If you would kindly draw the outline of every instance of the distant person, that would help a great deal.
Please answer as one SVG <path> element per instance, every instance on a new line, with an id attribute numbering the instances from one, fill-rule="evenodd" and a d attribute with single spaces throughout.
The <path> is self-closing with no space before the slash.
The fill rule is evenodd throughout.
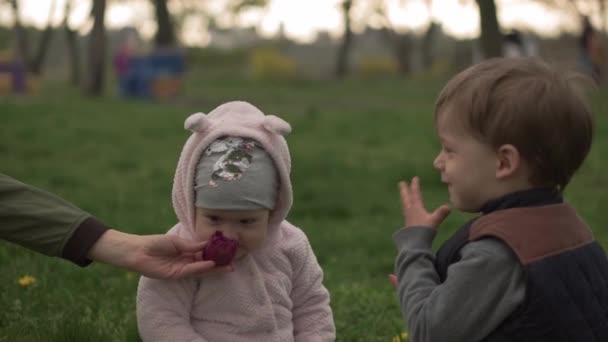
<path id="1" fill-rule="evenodd" d="M 215 267 L 212 261 L 202 261 L 195 255 L 204 248 L 205 243 L 185 240 L 175 236 L 159 235 L 142 236 L 124 233 L 111 228 L 88 213 L 52 194 L 0 173 L 0 239 L 14 243 L 37 252 L 66 259 L 80 266 L 86 266 L 94 260 L 116 266 L 154 278 L 178 278 L 203 274 Z"/>
<path id="2" fill-rule="evenodd" d="M 193 132 L 185 144 L 178 162 L 173 185 L 173 205 L 179 221 L 167 234 L 194 241 L 210 240 L 209 248 L 204 249 L 203 257 L 233 266 L 233 272 L 215 274 L 203 277 L 170 281 L 141 277 L 137 294 L 137 318 L 139 332 L 143 341 L 261 341 L 304 341 L 327 342 L 335 340 L 335 329 L 328 290 L 323 286 L 323 273 L 304 231 L 285 221 L 292 204 L 289 149 L 285 137 L 291 130 L 289 124 L 277 117 L 265 114 L 251 104 L 244 102 L 229 102 L 218 107 L 207 115 L 200 113 L 194 114 L 186 120 L 185 127 Z"/>
<path id="3" fill-rule="evenodd" d="M 503 40 L 503 57 L 532 57 L 538 55 L 537 46 L 535 40 L 527 34 L 522 33 L 518 30 L 515 29 L 504 35 Z"/>
<path id="4" fill-rule="evenodd" d="M 131 95 L 134 91 L 130 73 L 130 69 L 131 59 L 135 57 L 139 53 L 138 48 L 138 39 L 132 31 L 126 31 L 126 36 L 123 42 L 119 45 L 114 54 L 113 63 L 114 71 L 119 83 L 119 94 L 122 96 L 126 96 Z"/>
<path id="5" fill-rule="evenodd" d="M 522 57 L 526 56 L 526 53 L 522 36 L 519 31 L 513 30 L 504 36 L 503 47 L 503 53 L 505 57 Z"/>
<path id="6" fill-rule="evenodd" d="M 594 29 L 588 17 L 583 17 L 583 29 L 579 40 L 580 48 L 580 64 L 583 70 L 595 80 L 599 82 L 603 79 L 602 71 L 603 67 L 606 63 L 606 59 L 608 55 L 602 41 L 602 39 L 598 32 Z"/>
<path id="7" fill-rule="evenodd" d="M 393 235 L 398 251 L 395 266 L 400 307 L 413 342 L 463 342 L 496 341 L 546 342 L 561 341 L 593 342 L 608 341 L 608 260 L 606 254 L 576 210 L 562 199 L 564 190 L 587 156 L 592 143 L 594 121 L 590 106 L 573 87 L 569 73 L 549 66 L 540 60 L 529 58 L 498 58 L 473 65 L 450 80 L 439 95 L 435 109 L 435 126 L 442 148 L 433 163 L 447 187 L 451 206 L 463 212 L 480 214 L 460 227 L 434 254 L 432 247 L 437 228 L 451 211 L 446 204 L 429 213 L 425 207 L 417 176 L 410 183 L 400 182 L 400 191 L 405 226 Z"/>

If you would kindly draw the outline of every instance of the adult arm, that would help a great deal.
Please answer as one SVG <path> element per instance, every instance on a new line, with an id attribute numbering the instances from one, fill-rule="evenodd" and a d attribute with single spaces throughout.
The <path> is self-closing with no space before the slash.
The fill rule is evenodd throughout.
<path id="1" fill-rule="evenodd" d="M 90 249 L 109 228 L 109 227 L 88 213 L 55 195 L 45 191 L 18 181 L 4 174 L 0 174 L 0 238 L 15 243 L 24 247 L 49 256 L 61 257 L 81 266 L 86 266 L 92 262 L 87 255 Z"/>
<path id="2" fill-rule="evenodd" d="M 203 273 L 213 268 L 215 263 L 208 261 L 203 261 L 196 257 L 196 253 L 202 251 L 205 242 L 188 241 L 172 235 L 147 235 L 143 236 L 125 233 L 111 229 L 88 213 L 68 202 L 50 193 L 18 181 L 0 173 L 0 239 L 6 240 L 43 254 L 64 258 L 81 266 L 86 266 L 94 260 L 131 270 L 153 278 L 178 278 Z"/>

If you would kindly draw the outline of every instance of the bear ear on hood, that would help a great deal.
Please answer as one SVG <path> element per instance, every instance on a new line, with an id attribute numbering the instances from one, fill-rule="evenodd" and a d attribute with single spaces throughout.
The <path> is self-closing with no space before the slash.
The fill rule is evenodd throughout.
<path id="1" fill-rule="evenodd" d="M 184 126 L 185 129 L 189 130 L 194 133 L 199 133 L 204 131 L 210 125 L 210 121 L 204 113 L 199 112 L 190 115 L 186 120 Z"/>
<path id="2" fill-rule="evenodd" d="M 273 133 L 278 134 L 284 136 L 288 135 L 291 131 L 291 126 L 287 122 L 280 118 L 276 116 L 272 115 L 266 115 L 263 121 L 262 126 L 267 130 Z"/>

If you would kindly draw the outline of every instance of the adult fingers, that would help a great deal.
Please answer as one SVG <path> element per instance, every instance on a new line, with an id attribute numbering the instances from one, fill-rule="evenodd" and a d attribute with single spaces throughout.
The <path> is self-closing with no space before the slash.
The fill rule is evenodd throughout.
<path id="1" fill-rule="evenodd" d="M 178 250 L 182 252 L 192 252 L 194 253 L 200 251 L 205 246 L 207 242 L 205 241 L 193 241 L 180 238 L 176 236 L 171 236 L 172 240 L 173 243 L 177 250 Z"/>

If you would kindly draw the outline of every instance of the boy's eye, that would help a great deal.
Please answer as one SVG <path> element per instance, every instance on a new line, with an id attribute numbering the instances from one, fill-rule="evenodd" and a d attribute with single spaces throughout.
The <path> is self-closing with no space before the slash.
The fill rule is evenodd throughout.
<path id="1" fill-rule="evenodd" d="M 257 220 L 253 219 L 244 219 L 240 220 L 240 223 L 243 224 L 251 224 L 255 222 Z"/>

